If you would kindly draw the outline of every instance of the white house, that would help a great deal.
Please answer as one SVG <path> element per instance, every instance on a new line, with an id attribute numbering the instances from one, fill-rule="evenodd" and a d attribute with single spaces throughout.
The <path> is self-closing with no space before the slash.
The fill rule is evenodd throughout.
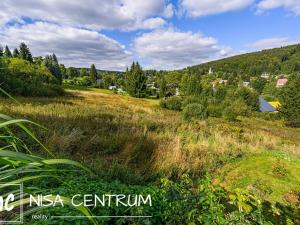
<path id="1" fill-rule="evenodd" d="M 244 87 L 248 87 L 250 84 L 250 82 L 244 81 L 243 84 Z"/>
<path id="2" fill-rule="evenodd" d="M 269 73 L 264 72 L 263 74 L 262 72 L 261 78 L 268 79 L 269 79 L 270 75 Z"/>
<path id="3" fill-rule="evenodd" d="M 113 90 L 117 89 L 117 87 L 113 85 L 110 85 L 109 88 L 109 90 Z"/>

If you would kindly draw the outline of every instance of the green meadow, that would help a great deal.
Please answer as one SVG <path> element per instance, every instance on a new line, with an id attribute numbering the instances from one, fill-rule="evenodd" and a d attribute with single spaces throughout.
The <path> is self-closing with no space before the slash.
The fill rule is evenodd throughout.
<path id="1" fill-rule="evenodd" d="M 229 122 L 220 118 L 210 118 L 206 120 L 194 120 L 190 122 L 183 121 L 181 113 L 160 108 L 158 100 L 139 99 L 115 94 L 107 90 L 94 89 L 83 90 L 68 90 L 66 96 L 53 98 L 16 98 L 21 104 L 15 103 L 9 99 L 1 99 L 0 111 L 15 118 L 25 118 L 36 122 L 44 126 L 49 130 L 37 131 L 38 138 L 57 156 L 75 160 L 90 168 L 100 177 L 107 180 L 118 180 L 126 184 L 150 184 L 163 177 L 176 180 L 187 173 L 194 179 L 200 178 L 208 171 L 211 175 L 214 183 L 219 184 L 227 190 L 232 191 L 238 188 L 246 189 L 256 194 L 265 200 L 289 204 L 289 196 L 298 193 L 300 189 L 300 129 L 285 127 L 282 121 L 269 121 L 258 117 L 250 118 L 242 118 L 235 122 Z"/>

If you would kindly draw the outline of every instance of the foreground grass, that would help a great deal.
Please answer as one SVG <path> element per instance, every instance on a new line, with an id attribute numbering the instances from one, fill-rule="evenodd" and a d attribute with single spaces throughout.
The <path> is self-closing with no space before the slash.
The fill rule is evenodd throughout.
<path id="1" fill-rule="evenodd" d="M 299 161 L 287 162 L 289 172 L 286 178 L 291 185 L 285 185 L 285 179 L 275 178 L 269 173 L 277 159 L 275 152 L 281 151 L 290 157 L 298 159 L 300 155 L 300 129 L 285 128 L 280 121 L 272 122 L 257 118 L 245 119 L 235 123 L 230 123 L 220 119 L 211 118 L 206 121 L 194 121 L 190 123 L 183 122 L 180 113 L 160 109 L 157 100 L 136 99 L 126 96 L 117 95 L 105 90 L 68 90 L 69 96 L 57 98 L 18 98 L 22 105 L 18 105 L 6 99 L 0 99 L 0 111 L 19 118 L 27 118 L 38 122 L 48 127 L 49 131 L 42 133 L 40 137 L 44 143 L 59 156 L 71 158 L 79 161 L 90 167 L 102 177 L 108 179 L 117 179 L 129 183 L 138 183 L 150 181 L 159 176 L 167 176 L 176 179 L 180 174 L 188 172 L 195 177 L 201 176 L 206 170 L 214 174 L 222 170 L 222 183 L 229 188 L 254 186 L 256 175 L 264 178 L 265 184 L 273 190 L 268 199 L 282 201 L 286 193 L 299 187 L 299 175 L 295 172 L 299 167 Z M 266 188 L 262 185 L 255 185 L 262 189 Z M 282 190 L 276 193 L 276 188 Z"/>
<path id="2" fill-rule="evenodd" d="M 297 201 L 297 196 L 300 189 L 300 161 L 298 157 L 294 157 L 282 152 L 266 152 L 268 153 L 255 154 L 236 161 L 225 166 L 221 169 L 219 181 L 220 181 L 222 185 L 231 191 L 237 188 L 246 189 L 254 193 L 261 198 L 273 202 L 278 201 L 282 203 L 294 203 Z"/>

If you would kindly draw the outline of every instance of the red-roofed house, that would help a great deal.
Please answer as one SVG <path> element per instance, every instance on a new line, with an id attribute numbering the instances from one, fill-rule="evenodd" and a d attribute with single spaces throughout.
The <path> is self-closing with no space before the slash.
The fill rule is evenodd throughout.
<path id="1" fill-rule="evenodd" d="M 289 80 L 285 78 L 281 78 L 277 80 L 277 85 L 276 83 L 277 88 L 281 88 L 281 87 L 285 86 L 288 81 Z"/>

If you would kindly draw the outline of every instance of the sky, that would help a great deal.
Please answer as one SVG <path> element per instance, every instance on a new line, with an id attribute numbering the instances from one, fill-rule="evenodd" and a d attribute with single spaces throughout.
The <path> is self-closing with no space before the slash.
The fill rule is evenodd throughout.
<path id="1" fill-rule="evenodd" d="M 82 67 L 88 67 L 92 64 L 96 65 L 97 69 L 123 71 L 134 61 L 139 61 L 144 69 L 179 69 L 230 56 L 248 52 L 300 43 L 300 0 L 159 0 L 78 0 L 74 1 L 60 0 L 0 0 L 0 45 L 7 45 L 12 49 L 24 42 L 29 46 L 34 56 L 44 56 L 55 52 L 60 62 L 67 66 Z"/>

